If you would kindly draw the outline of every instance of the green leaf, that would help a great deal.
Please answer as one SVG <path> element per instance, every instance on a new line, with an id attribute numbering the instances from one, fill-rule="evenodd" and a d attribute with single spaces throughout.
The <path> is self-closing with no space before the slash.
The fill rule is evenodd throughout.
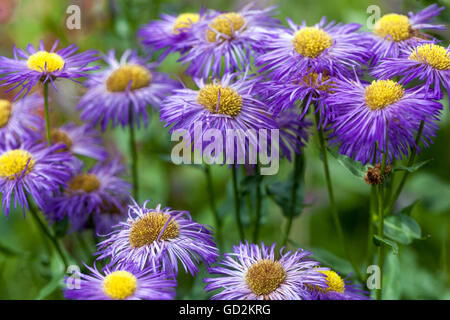
<path id="1" fill-rule="evenodd" d="M 312 255 L 314 259 L 331 268 L 335 271 L 347 275 L 352 273 L 353 269 L 351 263 L 344 259 L 339 257 L 328 251 L 324 249 L 320 248 L 308 248 L 313 253 Z"/>
<path id="2" fill-rule="evenodd" d="M 344 155 L 340 154 L 334 150 L 330 149 L 328 149 L 329 153 L 344 167 L 348 169 L 351 173 L 357 177 L 362 178 L 364 177 L 368 169 L 368 166 L 361 163 L 352 159 L 351 158 Z"/>
<path id="3" fill-rule="evenodd" d="M 393 254 L 389 252 L 386 256 L 386 260 L 385 265 L 383 280 L 383 299 L 390 300 L 397 300 L 401 298 L 401 292 L 400 277 L 402 271 L 400 267 L 399 256 Z"/>
<path id="4" fill-rule="evenodd" d="M 303 200 L 304 198 L 304 189 L 301 181 L 297 181 L 298 185 L 295 196 L 296 198 L 294 209 L 292 210 L 292 202 L 293 182 L 290 178 L 287 182 L 278 182 L 266 187 L 267 193 L 277 204 L 282 210 L 283 216 L 289 217 L 292 213 L 294 217 L 298 216 L 302 213 L 304 206 Z"/>
<path id="5" fill-rule="evenodd" d="M 415 201 L 411 204 L 406 207 L 405 207 L 397 214 L 401 214 L 405 215 L 410 216 L 413 209 L 420 201 L 421 200 L 417 200 Z"/>
<path id="6" fill-rule="evenodd" d="M 391 247 L 392 250 L 395 255 L 399 254 L 398 253 L 398 245 L 395 241 L 381 237 L 377 235 L 374 235 L 373 238 L 374 244 L 377 246 L 383 245 L 383 244 L 388 246 Z"/>
<path id="7" fill-rule="evenodd" d="M 407 245 L 412 243 L 413 239 L 421 239 L 421 229 L 418 223 L 413 219 L 407 215 L 403 214 L 395 214 L 384 219 L 384 233 L 387 237 L 400 243 Z"/>
<path id="8" fill-rule="evenodd" d="M 63 282 L 64 274 L 60 274 L 54 276 L 47 285 L 44 286 L 38 293 L 36 297 L 36 300 L 40 300 L 44 299 L 50 295 L 63 284 Z"/>
<path id="9" fill-rule="evenodd" d="M 416 171 L 426 164 L 432 161 L 434 159 L 427 159 L 429 160 L 422 161 L 415 164 L 409 167 L 405 166 L 395 166 L 391 169 L 394 171 L 407 171 L 410 173 L 412 173 Z"/>

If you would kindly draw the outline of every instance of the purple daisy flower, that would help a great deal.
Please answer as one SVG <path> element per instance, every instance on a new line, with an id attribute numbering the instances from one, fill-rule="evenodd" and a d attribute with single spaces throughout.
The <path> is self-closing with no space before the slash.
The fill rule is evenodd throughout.
<path id="1" fill-rule="evenodd" d="M 119 162 L 117 158 L 107 163 L 99 163 L 90 169 L 87 173 L 83 173 L 81 162 L 77 162 L 78 166 L 77 170 L 68 183 L 66 188 L 61 193 L 54 195 L 47 200 L 46 214 L 51 220 L 56 221 L 60 220 L 67 215 L 71 223 L 74 230 L 78 230 L 84 227 L 90 215 L 96 213 L 100 213 L 102 209 L 110 205 L 121 206 L 120 199 L 130 195 L 131 185 L 120 177 L 125 171 L 124 167 Z"/>
<path id="2" fill-rule="evenodd" d="M 299 25 L 294 24 L 292 20 L 287 19 L 290 29 L 283 29 L 278 36 L 273 36 L 265 41 L 266 53 L 255 59 L 255 64 L 261 67 L 260 72 L 268 72 L 267 76 L 274 80 L 290 81 L 300 79 L 312 73 L 326 73 L 331 76 L 344 78 L 352 74 L 348 71 L 354 69 L 358 70 L 370 59 L 369 38 L 363 34 L 355 32 L 362 26 L 358 24 L 337 24 L 333 21 L 327 24 L 325 16 L 320 22 L 309 28 L 304 21 Z"/>
<path id="3" fill-rule="evenodd" d="M 164 271 L 177 274 L 178 270 L 178 261 L 182 264 L 185 270 L 193 275 L 198 272 L 198 265 L 200 260 L 207 266 L 214 262 L 219 255 L 209 227 L 198 223 L 192 220 L 190 214 L 186 211 L 179 211 L 163 208 L 159 205 L 154 209 L 146 209 L 147 201 L 141 207 L 135 203 L 129 206 L 128 220 L 118 224 L 115 230 L 109 234 L 107 239 L 98 244 L 99 252 L 99 259 L 110 257 L 112 264 L 126 264 L 131 262 L 135 263 L 142 269 L 147 266 L 160 267 Z"/>
<path id="4" fill-rule="evenodd" d="M 116 59 L 114 50 L 111 50 L 108 55 L 104 57 L 104 61 L 110 66 L 107 69 L 91 76 L 86 82 L 88 89 L 87 93 L 82 97 L 77 108 L 82 110 L 81 115 L 82 120 L 95 124 L 100 123 L 102 130 L 106 130 L 110 120 L 113 127 L 120 125 L 124 127 L 128 125 L 140 127 L 141 119 L 146 127 L 148 123 L 147 105 L 151 105 L 154 108 L 158 109 L 163 98 L 170 94 L 172 90 L 178 87 L 178 83 L 164 74 L 153 71 L 156 66 L 156 63 L 147 63 L 145 59 L 138 57 L 135 51 L 128 50 L 124 53 L 119 61 Z"/>
<path id="5" fill-rule="evenodd" d="M 202 20 L 203 10 L 199 13 L 182 13 L 177 16 L 173 15 L 163 14 L 160 16 L 160 20 L 156 20 L 152 21 L 138 30 L 137 36 L 141 39 L 141 43 L 152 51 L 165 50 L 160 57 L 160 60 L 164 59 L 169 53 L 178 51 L 183 54 L 190 47 L 185 44 L 190 35 L 192 25 Z"/>
<path id="6" fill-rule="evenodd" d="M 86 267 L 90 272 L 90 274 L 78 274 L 81 279 L 66 278 L 66 287 L 64 290 L 64 295 L 66 299 L 81 300 L 171 300 L 175 298 L 176 294 L 175 289 L 177 285 L 176 280 L 164 273 L 155 273 L 152 268 L 148 268 L 141 270 L 132 265 L 116 266 L 111 268 L 107 267 L 102 271 L 99 271 L 96 266 L 92 268 L 86 265 Z"/>
<path id="7" fill-rule="evenodd" d="M 375 80 L 370 84 L 349 80 L 343 80 L 336 83 L 333 94 L 328 97 L 327 104 L 332 105 L 335 111 L 332 127 L 334 131 L 330 135 L 330 146 L 339 145 L 339 152 L 363 163 L 374 161 L 380 163 L 384 152 L 387 152 L 389 163 L 393 158 L 399 159 L 408 154 L 408 148 L 419 148 L 415 143 L 415 139 L 420 127 L 421 121 L 425 121 L 420 141 L 427 147 L 439 126 L 435 122 L 439 117 L 442 105 L 428 96 L 423 88 L 404 89 L 399 83 L 392 80 Z M 386 133 L 388 137 L 386 145 Z"/>
<path id="8" fill-rule="evenodd" d="M 64 152 L 59 152 L 62 146 L 52 146 L 48 147 L 44 144 L 36 144 L 30 141 L 25 141 L 20 146 L 7 145 L 0 145 L 0 191 L 2 195 L 2 209 L 8 217 L 11 203 L 11 198 L 14 194 L 14 209 L 19 204 L 24 210 L 28 208 L 28 195 L 32 198 L 41 209 L 45 206 L 44 195 L 57 190 L 60 186 L 64 186 L 69 179 L 71 174 L 71 169 L 67 164 L 71 162 L 71 154 Z"/>
<path id="9" fill-rule="evenodd" d="M 0 71 L 4 74 L 0 79 L 4 80 L 3 85 L 14 85 L 9 91 L 21 86 L 21 89 L 16 96 L 16 99 L 26 89 L 25 96 L 40 80 L 44 83 L 49 81 L 55 89 L 54 80 L 58 78 L 66 78 L 77 82 L 76 79 L 86 76 L 88 71 L 96 70 L 100 66 L 89 66 L 90 63 L 97 60 L 97 51 L 93 50 L 89 50 L 82 53 L 76 53 L 78 47 L 73 44 L 65 48 L 55 51 L 58 45 L 59 39 L 55 42 L 50 51 L 45 49 L 42 39 L 38 48 L 30 44 L 26 48 L 26 50 L 18 49 L 14 46 L 14 58 L 0 57 Z"/>
<path id="10" fill-rule="evenodd" d="M 44 125 L 43 117 L 39 116 L 38 111 L 43 105 L 43 98 L 36 94 L 34 94 L 14 102 L 4 99 L 0 99 L 0 145 L 13 145 L 20 144 L 21 141 L 33 140 L 34 141 L 38 140 L 40 135 L 39 133 Z"/>
<path id="11" fill-rule="evenodd" d="M 278 129 L 276 122 L 272 118 L 272 114 L 268 110 L 268 106 L 262 101 L 257 99 L 253 89 L 258 81 L 257 79 L 247 79 L 245 74 L 239 78 L 236 74 L 226 74 L 220 79 L 215 79 L 208 85 L 201 79 L 193 79 L 200 90 L 194 90 L 186 88 L 177 90 L 162 103 L 160 113 L 160 117 L 166 126 L 171 126 L 170 132 L 177 130 L 184 130 L 192 137 L 201 141 L 194 141 L 194 148 L 205 150 L 201 142 L 207 131 L 211 129 L 219 130 L 225 145 L 223 152 L 228 163 L 245 163 L 246 157 L 249 150 L 258 150 L 258 136 L 265 135 L 268 142 L 270 137 L 266 136 L 271 129 Z M 231 143 L 227 137 L 228 132 L 236 133 L 236 138 Z"/>
<path id="12" fill-rule="evenodd" d="M 267 33 L 267 29 L 276 29 L 280 28 L 280 22 L 272 17 L 275 13 L 273 11 L 275 7 L 271 7 L 261 10 L 253 9 L 251 3 L 240 11 L 236 12 L 221 13 L 216 11 L 212 11 L 205 15 L 205 18 L 192 26 L 192 35 L 185 43 L 191 48 L 178 60 L 184 64 L 189 64 L 186 73 L 192 76 L 206 78 L 210 75 L 214 77 L 222 75 L 224 73 L 230 73 L 245 69 L 251 62 L 252 55 L 259 54 L 264 51 L 263 40 L 271 36 Z"/>
<path id="13" fill-rule="evenodd" d="M 371 299 L 366 295 L 369 293 L 363 290 L 360 285 L 353 284 L 348 278 L 342 279 L 339 274 L 332 270 L 328 270 L 326 271 L 316 271 L 325 275 L 327 284 L 325 288 L 317 287 L 310 287 L 312 294 L 317 295 L 317 300 L 367 300 Z"/>
<path id="14" fill-rule="evenodd" d="M 373 70 L 372 75 L 378 78 L 384 79 L 395 76 L 402 76 L 400 82 L 406 84 L 414 79 L 418 79 L 425 82 L 425 89 L 430 92 L 434 97 L 441 98 L 443 94 L 441 90 L 441 85 L 448 92 L 450 92 L 450 56 L 449 47 L 446 48 L 436 44 L 429 43 L 408 49 L 402 57 L 396 58 L 389 58 L 384 60 Z"/>
<path id="15" fill-rule="evenodd" d="M 89 157 L 103 162 L 108 157 L 108 153 L 102 145 L 102 141 L 98 132 L 90 126 L 86 124 L 77 127 L 74 123 L 68 123 L 56 129 L 51 130 L 51 141 L 54 143 L 60 143 L 64 144 L 66 150 L 71 152 L 71 154 Z"/>
<path id="16" fill-rule="evenodd" d="M 275 120 L 279 126 L 280 132 L 280 150 L 283 156 L 287 157 L 291 162 L 292 158 L 292 152 L 299 154 L 302 152 L 301 150 L 305 145 L 308 139 L 308 130 L 312 123 L 310 120 L 304 118 L 300 118 L 298 114 L 294 112 L 286 111 L 278 116 Z"/>
<path id="17" fill-rule="evenodd" d="M 392 13 L 382 16 L 376 23 L 373 29 L 373 33 L 372 38 L 374 42 L 372 49 L 374 57 L 371 64 L 376 64 L 380 58 L 392 57 L 396 58 L 400 56 L 402 49 L 407 49 L 420 43 L 428 42 L 434 39 L 430 36 L 420 32 L 424 29 L 444 30 L 446 27 L 443 25 L 430 24 L 430 20 L 439 14 L 445 7 L 440 7 L 436 4 L 433 4 L 415 14 L 411 12 L 406 15 Z"/>
<path id="18" fill-rule="evenodd" d="M 275 258 L 275 243 L 269 247 L 263 245 L 250 244 L 246 243 L 233 247 L 233 253 L 226 253 L 220 265 L 209 268 L 209 273 L 221 276 L 219 277 L 205 279 L 206 284 L 205 291 L 223 290 L 212 297 L 212 299 L 223 300 L 306 300 L 313 299 L 314 295 L 310 292 L 309 287 L 314 286 L 321 288 L 327 288 L 325 276 L 316 271 L 329 269 L 325 268 L 317 268 L 319 263 L 308 258 L 311 252 L 300 250 L 284 252 L 284 246 L 280 251 L 280 258 Z"/>
<path id="19" fill-rule="evenodd" d="M 103 208 L 98 212 L 94 212 L 93 216 L 93 220 L 95 228 L 95 231 L 98 236 L 104 236 L 108 234 L 112 231 L 114 226 L 127 219 L 128 215 L 128 211 L 126 202 L 128 201 L 129 197 L 123 197 L 123 200 L 120 201 L 120 206 L 114 203 L 105 203 Z"/>

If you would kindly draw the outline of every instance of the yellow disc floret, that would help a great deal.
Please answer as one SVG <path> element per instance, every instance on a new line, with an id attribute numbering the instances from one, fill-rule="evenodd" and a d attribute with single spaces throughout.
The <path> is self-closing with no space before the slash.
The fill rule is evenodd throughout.
<path id="1" fill-rule="evenodd" d="M 365 92 L 365 102 L 373 112 L 373 110 L 383 109 L 388 106 L 396 102 L 402 98 L 404 94 L 404 90 L 402 86 L 396 82 L 391 80 L 374 80 L 370 85 L 366 87 Z"/>
<path id="2" fill-rule="evenodd" d="M 9 121 L 11 115 L 12 105 L 10 101 L 2 99 L 0 99 L 0 128 L 4 127 Z"/>
<path id="3" fill-rule="evenodd" d="M 228 13 L 222 14 L 216 17 L 209 26 L 212 29 L 208 29 L 206 33 L 206 37 L 209 42 L 223 41 L 232 37 L 235 32 L 241 30 L 244 26 L 246 22 L 242 15 L 238 13 L 232 12 Z M 226 38 L 220 35 L 225 35 L 229 37 Z"/>
<path id="4" fill-rule="evenodd" d="M 302 79 L 304 84 L 311 88 L 314 88 L 321 91 L 327 92 L 333 87 L 332 85 L 332 81 L 330 81 L 325 84 L 322 83 L 327 81 L 331 78 L 330 77 L 324 74 L 321 75 L 315 72 L 310 72 L 309 74 L 304 76 Z M 319 76 L 321 77 L 319 82 Z"/>
<path id="5" fill-rule="evenodd" d="M 294 35 L 293 44 L 295 51 L 305 57 L 314 58 L 318 56 L 325 50 L 331 47 L 333 41 L 331 37 L 327 32 L 322 29 L 315 27 L 306 27 L 297 31 Z"/>
<path id="6" fill-rule="evenodd" d="M 199 20 L 199 14 L 195 13 L 183 13 L 179 15 L 178 16 L 173 26 L 173 32 L 174 34 L 178 34 L 184 29 L 189 28 Z"/>
<path id="7" fill-rule="evenodd" d="M 51 141 L 54 143 L 61 143 L 65 145 L 66 147 L 62 150 L 66 151 L 71 149 L 72 145 L 72 141 L 68 134 L 65 132 L 61 130 L 57 129 L 52 129 L 51 132 L 50 137 L 51 135 Z"/>
<path id="8" fill-rule="evenodd" d="M 409 59 L 424 63 L 429 65 L 435 69 L 440 70 L 450 70 L 450 52 L 445 48 L 441 46 L 433 44 L 424 44 L 414 49 L 412 53 L 410 54 Z"/>
<path id="9" fill-rule="evenodd" d="M 29 173 L 33 168 L 35 164 L 35 161 L 32 156 L 29 152 L 21 149 L 16 149 L 4 152 L 0 157 L 0 177 L 5 178 L 12 180 L 25 175 Z"/>
<path id="10" fill-rule="evenodd" d="M 274 261 L 269 259 L 265 259 L 257 262 L 251 265 L 247 271 L 245 278 L 247 284 L 252 291 L 257 295 L 267 295 L 275 290 L 283 283 L 286 278 L 286 271 L 278 261 Z"/>
<path id="11" fill-rule="evenodd" d="M 100 187 L 100 182 L 95 174 L 80 174 L 82 175 L 75 176 L 68 184 L 69 189 L 73 191 L 83 191 L 88 193 L 92 192 L 96 190 Z"/>
<path id="12" fill-rule="evenodd" d="M 323 289 L 319 287 L 316 287 L 321 291 L 325 291 L 327 292 L 332 291 L 342 293 L 345 291 L 345 283 L 343 279 L 335 272 L 331 270 L 327 271 L 318 271 L 326 276 L 327 288 Z"/>
<path id="13" fill-rule="evenodd" d="M 132 247 L 139 248 L 146 245 L 150 245 L 159 238 L 161 240 L 168 240 L 176 238 L 179 234 L 179 227 L 177 222 L 172 218 L 166 227 L 167 222 L 171 216 L 160 212 L 150 212 L 138 219 L 132 224 L 129 236 L 129 242 Z"/>
<path id="14" fill-rule="evenodd" d="M 227 115 L 234 117 L 240 113 L 243 103 L 243 99 L 233 88 L 229 87 L 223 87 L 219 84 L 208 84 L 199 91 L 197 98 L 198 103 L 199 103 L 208 109 L 211 113 L 215 113 Z"/>
<path id="15" fill-rule="evenodd" d="M 111 92 L 121 92 L 126 90 L 128 86 L 130 86 L 130 90 L 134 90 L 142 88 L 151 84 L 152 76 L 149 70 L 143 66 L 139 65 L 123 65 L 111 73 L 111 75 L 107 78 L 106 83 L 107 90 Z"/>
<path id="16" fill-rule="evenodd" d="M 104 293 L 111 298 L 117 300 L 121 300 L 125 299 L 129 297 L 136 291 L 137 287 L 137 280 L 135 276 L 131 273 L 127 271 L 114 271 L 105 277 L 102 285 Z"/>
<path id="17" fill-rule="evenodd" d="M 46 51 L 39 51 L 29 56 L 27 63 L 28 68 L 40 72 L 53 72 L 61 70 L 64 67 L 65 63 L 64 59 L 60 55 L 56 53 L 50 53 Z"/>
<path id="18" fill-rule="evenodd" d="M 409 39 L 413 34 L 409 19 L 407 16 L 398 14 L 387 14 L 380 18 L 376 23 L 372 32 L 376 35 L 386 39 L 398 42 L 404 40 Z"/>

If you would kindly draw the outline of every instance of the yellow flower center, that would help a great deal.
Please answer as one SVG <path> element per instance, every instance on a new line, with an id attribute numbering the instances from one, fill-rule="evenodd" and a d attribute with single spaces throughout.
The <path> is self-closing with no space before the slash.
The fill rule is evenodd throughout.
<path id="1" fill-rule="evenodd" d="M 152 78 L 150 71 L 146 68 L 140 65 L 123 65 L 111 73 L 111 74 L 106 81 L 106 86 L 108 91 L 113 92 L 121 92 L 126 90 L 130 84 L 130 90 L 134 90 L 142 88 L 150 85 Z"/>
<path id="2" fill-rule="evenodd" d="M 55 129 L 51 130 L 51 141 L 56 144 L 57 143 L 61 143 L 65 145 L 66 146 L 63 150 L 62 148 L 61 151 L 67 151 L 71 149 L 72 145 L 72 141 L 66 132 L 63 131 L 58 129 Z"/>
<path id="3" fill-rule="evenodd" d="M 0 177 L 9 179 L 13 180 L 19 177 L 23 174 L 24 175 L 28 174 L 33 168 L 35 164 L 35 161 L 30 153 L 27 151 L 19 149 L 16 149 L 4 152 L 0 157 Z"/>
<path id="4" fill-rule="evenodd" d="M 208 84 L 199 91 L 197 98 L 198 103 L 199 103 L 208 109 L 211 113 L 215 113 L 227 115 L 234 117 L 240 113 L 243 103 L 243 99 L 233 88 L 229 87 L 222 87 L 221 85 L 213 84 Z"/>
<path id="5" fill-rule="evenodd" d="M 4 127 L 9 121 L 9 119 L 11 115 L 12 105 L 10 101 L 2 99 L 0 99 L 0 128 Z"/>
<path id="6" fill-rule="evenodd" d="M 330 35 L 325 31 L 319 28 L 315 27 L 307 27 L 297 31 L 294 35 L 293 44 L 295 51 L 305 57 L 314 58 L 320 55 L 321 53 L 332 45 L 332 39 Z"/>
<path id="7" fill-rule="evenodd" d="M 177 222 L 173 219 L 170 220 L 163 232 L 162 231 L 167 222 L 170 217 L 170 215 L 159 212 L 150 212 L 140 218 L 132 224 L 129 236 L 129 242 L 132 247 L 137 248 L 142 247 L 146 245 L 150 245 L 160 237 L 160 240 L 167 240 L 175 238 L 179 235 L 179 227 Z"/>
<path id="8" fill-rule="evenodd" d="M 275 290 L 283 283 L 286 278 L 286 272 L 282 266 L 278 261 L 274 261 L 269 259 L 265 259 L 257 262 L 249 267 L 245 277 L 246 282 L 250 289 L 257 295 L 267 295 Z"/>
<path id="9" fill-rule="evenodd" d="M 322 83 L 329 80 L 331 78 L 330 77 L 324 74 L 321 75 L 321 79 L 319 83 L 319 80 L 318 82 L 319 74 L 314 72 L 310 72 L 309 74 L 304 76 L 302 80 L 307 86 L 311 88 L 315 88 L 321 91 L 327 92 L 331 88 L 333 87 L 331 82 L 327 82 L 326 84 L 322 84 L 318 85 L 320 83 Z"/>
<path id="10" fill-rule="evenodd" d="M 388 106 L 396 102 L 402 98 L 404 94 L 404 90 L 402 86 L 396 82 L 391 80 L 374 80 L 370 85 L 366 87 L 365 94 L 365 102 L 373 112 L 373 110 L 383 109 Z"/>
<path id="11" fill-rule="evenodd" d="M 209 26 L 211 28 L 215 30 L 208 29 L 206 32 L 206 37 L 209 42 L 216 42 L 217 40 L 222 41 L 228 39 L 220 35 L 217 37 L 216 31 L 220 33 L 229 37 L 232 37 L 234 32 L 238 31 L 238 30 L 242 29 L 246 22 L 242 15 L 238 13 L 233 12 L 229 13 L 222 14 L 216 17 Z"/>
<path id="12" fill-rule="evenodd" d="M 69 189 L 73 191 L 77 191 L 80 190 L 84 191 L 88 193 L 92 192 L 96 190 L 100 187 L 100 182 L 96 176 L 95 174 L 80 174 L 82 175 L 75 176 L 68 184 Z"/>
<path id="13" fill-rule="evenodd" d="M 447 49 L 441 46 L 433 44 L 424 44 L 414 49 L 412 53 L 410 54 L 409 59 L 428 64 L 435 69 L 440 70 L 450 70 L 450 54 Z"/>
<path id="14" fill-rule="evenodd" d="M 50 53 L 46 51 L 39 51 L 28 57 L 27 63 L 27 67 L 32 70 L 40 72 L 54 72 L 60 70 L 64 67 L 65 63 L 64 59 L 56 53 Z"/>
<path id="15" fill-rule="evenodd" d="M 103 290 L 106 295 L 113 299 L 120 300 L 126 299 L 132 295 L 136 291 L 137 287 L 137 280 L 134 275 L 127 271 L 114 271 L 105 277 L 102 284 Z"/>
<path id="16" fill-rule="evenodd" d="M 383 38 L 387 37 L 388 35 L 391 36 L 387 38 L 397 42 L 408 39 L 412 36 L 412 29 L 408 17 L 404 15 L 396 14 L 387 14 L 377 21 L 375 25 L 373 30 L 374 34 Z"/>
<path id="17" fill-rule="evenodd" d="M 320 291 L 325 292 L 323 291 L 327 292 L 332 291 L 342 293 L 345 291 L 345 283 L 343 279 L 335 272 L 331 270 L 327 271 L 317 271 L 319 272 L 325 275 L 326 275 L 327 288 L 323 289 L 319 287 L 317 287 Z"/>
<path id="18" fill-rule="evenodd" d="M 189 28 L 199 20 L 199 14 L 193 13 L 183 13 L 179 15 L 178 16 L 173 26 L 173 32 L 174 34 L 178 34 L 184 29 Z"/>

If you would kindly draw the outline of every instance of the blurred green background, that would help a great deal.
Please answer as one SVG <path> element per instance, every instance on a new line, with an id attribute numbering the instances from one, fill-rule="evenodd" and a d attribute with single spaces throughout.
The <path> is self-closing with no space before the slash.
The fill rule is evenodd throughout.
<path id="1" fill-rule="evenodd" d="M 30 43 L 37 45 L 40 39 L 50 43 L 59 38 L 64 46 L 74 42 L 83 50 L 94 48 L 104 53 L 113 47 L 120 54 L 127 48 L 140 48 L 135 36 L 137 29 L 162 13 L 176 14 L 188 11 L 198 11 L 201 6 L 222 10 L 237 10 L 243 6 L 243 1 L 217 0 L 198 1 L 178 0 L 150 1 L 146 0 L 72 1 L 50 0 L 0 0 L 0 55 L 11 56 L 13 45 L 23 47 Z M 447 96 L 445 104 L 438 135 L 431 147 L 420 154 L 417 161 L 432 159 L 434 160 L 412 175 L 394 211 L 398 211 L 420 199 L 410 214 L 422 227 L 423 240 L 415 240 L 410 246 L 400 246 L 399 255 L 388 254 L 385 280 L 390 288 L 385 291 L 385 299 L 450 299 L 449 268 L 450 156 L 450 121 Z M 0 299 L 48 299 L 61 298 L 61 266 L 55 257 L 48 257 L 46 248 L 49 244 L 43 241 L 31 219 L 23 216 L 19 209 L 7 218 L 0 214 Z M 153 203 L 190 211 L 194 219 L 206 224 L 215 225 L 208 201 L 205 176 L 201 167 L 173 165 L 169 160 L 171 145 L 168 130 L 159 123 L 159 116 L 154 113 L 151 124 L 147 129 L 138 131 L 139 149 L 139 173 L 141 185 L 140 200 L 153 199 Z M 315 135 L 311 137 L 306 150 L 306 172 L 304 192 L 305 209 L 293 224 L 290 246 L 311 249 L 318 259 L 341 272 L 348 273 L 350 268 L 339 245 L 328 205 L 328 198 Z M 298 23 L 305 19 L 309 25 L 315 23 L 324 15 L 330 20 L 361 23 L 367 32 L 368 5 L 380 5 L 381 13 L 419 11 L 433 1 L 299 0 L 295 1 L 279 0 L 274 1 L 255 1 L 258 6 L 279 5 L 279 19 L 284 22 L 288 16 Z M 355 260 L 364 268 L 366 253 L 370 188 L 360 179 L 352 175 L 334 159 L 331 159 L 331 173 L 346 237 Z M 238 240 L 233 214 L 229 173 L 226 167 L 214 166 L 212 170 L 215 189 L 224 223 L 225 239 L 223 250 L 229 250 Z M 52 96 L 52 123 L 60 123 L 68 119 L 79 121 L 75 106 L 84 89 L 69 81 L 60 81 L 57 95 Z M 286 221 L 277 205 L 266 196 L 264 200 L 263 224 L 260 238 L 267 244 L 281 240 Z M 92 231 L 86 231 L 80 235 L 70 234 L 63 239 L 65 245 L 81 266 L 81 260 L 92 264 L 95 249 Z M 196 278 L 180 273 L 178 299 L 203 299 L 209 297 L 202 289 L 203 272 Z M 129 161 L 126 130 L 107 130 L 104 137 L 110 151 L 120 150 L 124 161 Z M 67 9 L 72 3 L 81 7 L 81 30 L 66 29 Z M 181 75 L 184 69 L 177 62 L 178 55 L 170 55 L 160 69 L 174 75 Z M 269 182 L 283 181 L 289 174 L 293 166 L 284 159 L 278 175 L 267 178 Z M 449 23 L 450 12 L 447 8 L 439 18 L 440 23 Z M 445 31 L 436 34 L 447 46 L 450 33 Z M 244 222 L 248 225 L 250 214 L 244 205 Z M 443 0 L 438 3 L 450 8 L 450 0 Z"/>

